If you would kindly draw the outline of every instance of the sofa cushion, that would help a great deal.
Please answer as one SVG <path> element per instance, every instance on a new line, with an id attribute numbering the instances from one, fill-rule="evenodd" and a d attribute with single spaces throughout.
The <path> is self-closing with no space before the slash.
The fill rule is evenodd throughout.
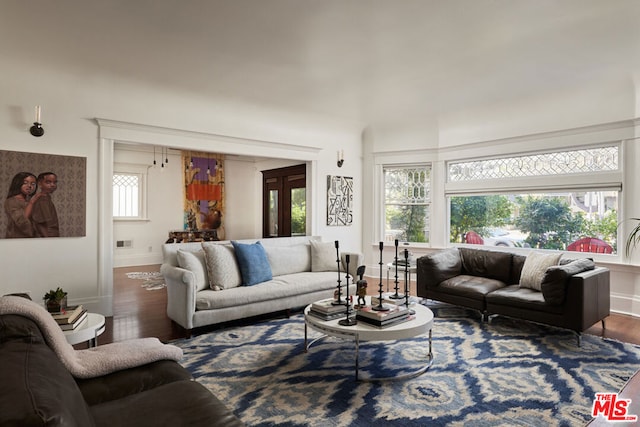
<path id="1" fill-rule="evenodd" d="M 437 289 L 439 292 L 457 295 L 475 299 L 481 299 L 488 294 L 492 292 L 505 287 L 505 283 L 498 280 L 483 277 L 467 275 L 459 275 L 441 282 Z"/>
<path id="2" fill-rule="evenodd" d="M 494 279 L 506 283 L 509 281 L 511 274 L 511 262 L 512 254 L 507 252 L 503 252 L 483 250 L 468 248 L 459 248 L 461 256 L 464 273 L 470 275 Z"/>
<path id="3" fill-rule="evenodd" d="M 205 257 L 208 279 L 210 288 L 214 290 L 220 290 L 238 287 L 242 284 L 242 280 L 240 270 L 238 266 L 233 247 L 231 245 L 227 245 L 212 243 L 201 243 L 205 253 Z"/>
<path id="4" fill-rule="evenodd" d="M 333 271 L 337 271 L 338 269 L 336 253 L 335 242 L 321 242 L 310 240 L 311 254 L 311 272 Z"/>
<path id="5" fill-rule="evenodd" d="M 240 270 L 242 279 L 242 285 L 249 286 L 264 282 L 272 279 L 272 271 L 264 248 L 260 242 L 252 244 L 245 244 L 234 241 L 231 241 Z"/>
<path id="6" fill-rule="evenodd" d="M 93 426 L 94 422 L 85 401 L 72 376 L 55 354 L 46 344 L 39 334 L 19 336 L 22 332 L 38 327 L 30 320 L 16 315 L 0 315 L 0 329 L 2 336 L 0 340 L 0 378 L 0 397 L 0 425 L 23 426 Z M 6 336 L 12 337 L 7 341 Z"/>
<path id="7" fill-rule="evenodd" d="M 193 379 L 190 373 L 178 363 L 172 360 L 161 360 L 147 364 L 118 371 L 98 377 L 85 379 L 76 379 L 79 388 L 88 405 L 93 405 L 123 398 L 124 397 L 152 389 L 161 385 L 177 381 L 188 381 Z"/>
<path id="8" fill-rule="evenodd" d="M 208 288 L 210 286 L 208 280 L 206 266 L 205 255 L 204 250 L 201 250 L 194 252 L 182 250 L 177 250 L 177 260 L 179 266 L 194 273 L 197 291 Z"/>
<path id="9" fill-rule="evenodd" d="M 204 310 L 229 308 L 287 298 L 313 293 L 326 290 L 326 298 L 330 298 L 337 287 L 337 272 L 304 272 L 287 275 L 277 276 L 271 280 L 248 287 L 242 286 L 222 292 L 207 290 L 197 293 L 196 306 L 197 310 Z M 350 284 L 352 291 L 354 286 Z"/>
<path id="10" fill-rule="evenodd" d="M 492 313 L 495 306 L 505 306 L 514 309 L 530 310 L 563 315 L 563 306 L 549 304 L 546 302 L 542 293 L 533 289 L 528 288 L 524 288 L 518 285 L 511 285 L 490 293 L 486 297 L 488 311 Z"/>
<path id="11" fill-rule="evenodd" d="M 436 285 L 446 280 L 461 274 L 462 270 L 462 261 L 459 250 L 456 248 L 449 248 L 451 249 L 442 250 L 435 253 L 429 254 L 420 258 L 419 265 L 422 271 L 424 277 L 428 279 L 428 284 L 432 284 Z"/>
<path id="12" fill-rule="evenodd" d="M 546 253 L 533 251 L 528 254 L 522 269 L 520 280 L 520 286 L 524 288 L 529 288 L 534 290 L 541 291 L 541 286 L 546 270 L 550 267 L 559 263 L 562 253 Z"/>
<path id="13" fill-rule="evenodd" d="M 564 303 L 568 281 L 571 276 L 586 271 L 595 269 L 595 263 L 590 259 L 579 259 L 563 265 L 555 265 L 550 267 L 546 270 L 541 284 L 541 288 L 545 301 L 551 304 L 555 304 L 560 305 Z"/>
<path id="14" fill-rule="evenodd" d="M 522 269 L 526 260 L 526 255 L 512 254 L 512 265 L 511 270 L 512 268 L 510 280 L 508 282 L 509 285 L 515 284 L 519 284 L 521 275 Z"/>
<path id="15" fill-rule="evenodd" d="M 271 267 L 273 277 L 287 274 L 291 274 L 300 272 L 311 271 L 311 256 L 309 244 L 299 244 L 290 246 L 276 247 L 265 246 L 265 250 Z"/>
<path id="16" fill-rule="evenodd" d="M 165 426 L 179 427 L 212 425 L 219 426 L 240 426 L 244 425 L 225 405 L 200 383 L 193 381 L 176 381 L 116 400 L 94 405 L 90 408 L 97 426 L 111 427 Z"/>

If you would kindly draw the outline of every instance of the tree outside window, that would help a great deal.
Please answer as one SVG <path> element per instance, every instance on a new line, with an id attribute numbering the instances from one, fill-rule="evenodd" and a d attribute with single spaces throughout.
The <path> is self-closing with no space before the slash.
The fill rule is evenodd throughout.
<path id="1" fill-rule="evenodd" d="M 399 240 L 406 242 L 429 242 L 429 234 L 428 230 L 429 224 L 430 184 L 430 167 L 423 165 L 416 166 L 390 166 L 384 168 L 385 204 L 385 241 Z"/>
<path id="2" fill-rule="evenodd" d="M 617 248 L 617 192 L 584 192 L 545 193 L 528 193 L 504 195 L 482 195 L 450 197 L 450 242 L 455 243 L 469 243 L 464 239 L 468 232 L 474 232 L 481 236 L 483 245 L 498 246 L 528 247 L 542 249 L 566 250 L 572 242 L 584 237 L 588 237 L 600 240 L 611 247 L 614 253 Z M 596 200 L 593 211 L 589 212 L 583 201 L 588 199 Z"/>

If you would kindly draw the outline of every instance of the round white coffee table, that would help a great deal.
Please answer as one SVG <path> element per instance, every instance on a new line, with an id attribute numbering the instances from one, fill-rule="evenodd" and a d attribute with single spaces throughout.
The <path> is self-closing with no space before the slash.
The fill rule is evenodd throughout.
<path id="1" fill-rule="evenodd" d="M 355 380 L 370 381 L 402 380 L 418 376 L 427 371 L 433 362 L 432 343 L 433 312 L 428 308 L 420 304 L 414 304 L 410 306 L 415 312 L 414 319 L 385 328 L 379 328 L 361 321 L 352 326 L 339 325 L 339 319 L 329 320 L 323 320 L 310 314 L 311 304 L 304 309 L 305 326 L 305 352 L 317 341 L 329 336 L 355 341 Z M 391 341 L 405 339 L 428 333 L 429 347 L 426 365 L 415 371 L 395 377 L 375 378 L 359 378 L 359 347 L 360 341 Z M 324 334 L 310 342 L 308 341 L 308 327 Z M 370 304 L 370 297 L 366 297 L 367 304 Z"/>
<path id="2" fill-rule="evenodd" d="M 88 313 L 86 319 L 82 321 L 82 323 L 72 330 L 63 331 L 68 342 L 72 345 L 78 344 L 84 342 L 88 342 L 88 347 L 94 347 L 98 345 L 97 341 L 97 337 L 105 331 L 105 318 L 103 315 L 96 313 Z"/>

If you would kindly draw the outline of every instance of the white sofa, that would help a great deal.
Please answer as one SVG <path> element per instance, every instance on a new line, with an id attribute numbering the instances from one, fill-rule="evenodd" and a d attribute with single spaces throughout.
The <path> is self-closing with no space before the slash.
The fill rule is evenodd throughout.
<path id="1" fill-rule="evenodd" d="M 272 274 L 272 279 L 249 286 L 237 283 L 242 279 L 241 267 L 237 263 L 234 247 L 229 241 L 214 242 L 170 243 L 163 245 L 163 262 L 161 269 L 167 288 L 168 296 L 167 311 L 168 317 L 187 330 L 189 334 L 195 328 L 258 315 L 299 308 L 318 300 L 332 297 L 337 289 L 338 267 L 334 242 L 322 242 L 321 237 L 311 236 L 241 240 L 234 243 L 251 244 L 259 242 L 264 248 Z M 365 261 L 360 253 L 349 253 L 349 291 L 352 296 L 357 288 L 353 280 L 357 267 Z M 346 292 L 346 253 L 341 252 L 340 276 L 343 296 Z"/>

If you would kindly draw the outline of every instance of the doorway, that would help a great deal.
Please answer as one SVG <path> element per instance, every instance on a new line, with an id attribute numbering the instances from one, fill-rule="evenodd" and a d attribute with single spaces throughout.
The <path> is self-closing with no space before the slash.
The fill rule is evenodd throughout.
<path id="1" fill-rule="evenodd" d="M 306 235 L 306 164 L 263 171 L 263 238 Z"/>

